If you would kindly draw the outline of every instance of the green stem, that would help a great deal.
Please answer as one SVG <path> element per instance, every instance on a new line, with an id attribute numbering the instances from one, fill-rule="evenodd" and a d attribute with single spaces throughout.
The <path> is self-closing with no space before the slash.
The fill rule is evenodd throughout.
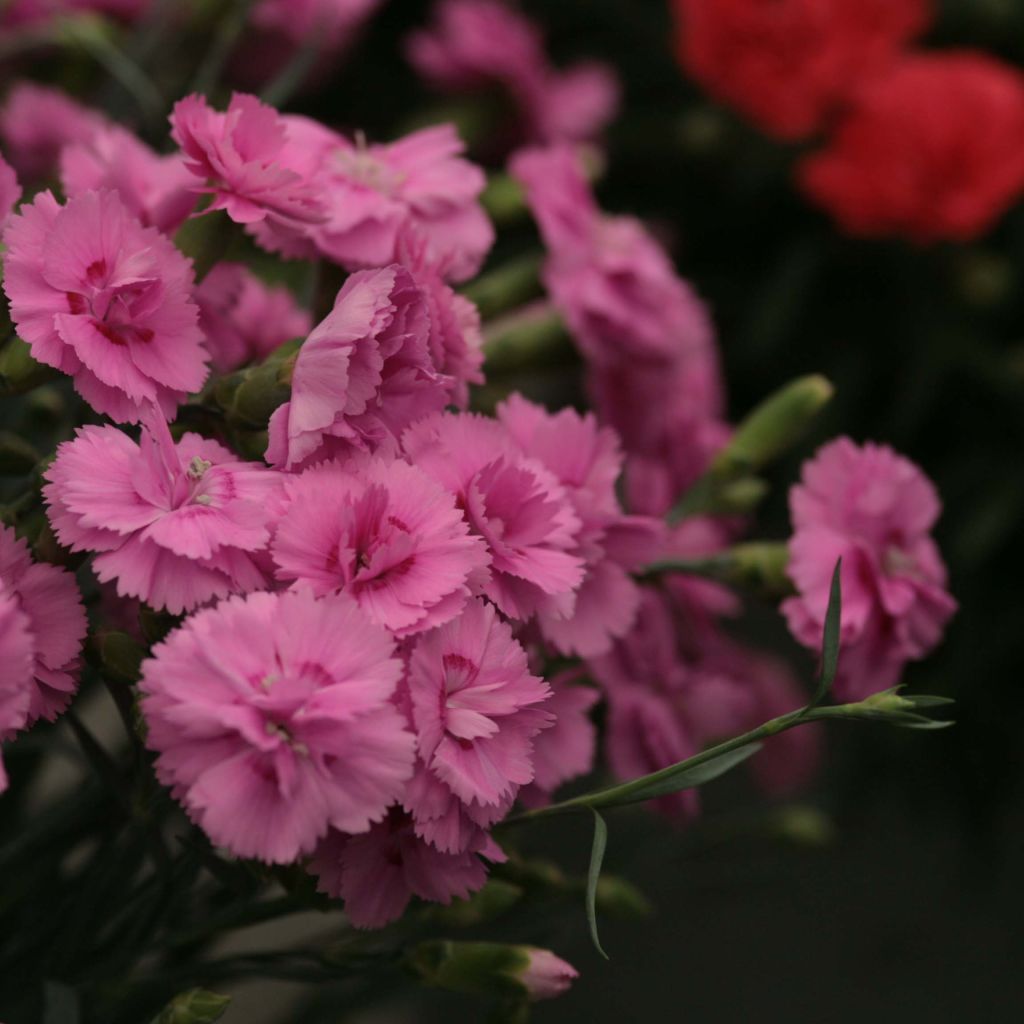
<path id="1" fill-rule="evenodd" d="M 489 319 L 508 310 L 513 309 L 542 294 L 540 272 L 543 256 L 539 253 L 530 253 L 508 261 L 478 277 L 463 288 L 463 294 L 477 305 L 483 318 Z"/>

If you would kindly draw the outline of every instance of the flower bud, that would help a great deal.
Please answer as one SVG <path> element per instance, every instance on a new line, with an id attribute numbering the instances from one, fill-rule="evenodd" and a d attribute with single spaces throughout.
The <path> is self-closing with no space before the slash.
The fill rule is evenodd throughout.
<path id="1" fill-rule="evenodd" d="M 578 972 L 568 963 L 549 951 L 533 947 L 522 947 L 527 951 L 528 963 L 520 978 L 527 990 L 529 1000 L 535 1001 L 557 997 L 565 993 L 578 976 Z"/>
<path id="2" fill-rule="evenodd" d="M 14 335 L 0 349 L 0 393 L 11 395 L 24 393 L 57 376 L 57 371 L 36 361 L 32 356 L 28 344 Z"/>
<path id="3" fill-rule="evenodd" d="M 155 1019 L 154 1024 L 212 1024 L 223 1016 L 232 998 L 198 988 L 181 993 L 170 1002 Z"/>

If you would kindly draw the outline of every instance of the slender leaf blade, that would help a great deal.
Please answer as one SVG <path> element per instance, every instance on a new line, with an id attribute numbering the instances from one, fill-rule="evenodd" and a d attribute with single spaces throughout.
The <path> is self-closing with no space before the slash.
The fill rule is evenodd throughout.
<path id="1" fill-rule="evenodd" d="M 592 809 L 594 817 L 594 832 L 590 863 L 588 870 L 586 890 L 586 911 L 592 942 L 597 950 L 606 960 L 610 959 L 600 943 L 597 925 L 596 912 L 597 890 L 607 842 L 607 826 L 602 816 L 596 809 Z"/>
<path id="2" fill-rule="evenodd" d="M 830 691 L 836 675 L 839 654 L 842 598 L 841 591 L 841 574 L 842 558 L 835 565 L 831 581 L 829 599 L 824 623 L 821 664 L 821 672 L 813 699 L 810 706 L 815 706 L 821 703 Z"/>

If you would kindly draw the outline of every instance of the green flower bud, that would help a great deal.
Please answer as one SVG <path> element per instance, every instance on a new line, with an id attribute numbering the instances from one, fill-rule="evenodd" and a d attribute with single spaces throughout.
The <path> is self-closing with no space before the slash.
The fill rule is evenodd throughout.
<path id="1" fill-rule="evenodd" d="M 171 1001 L 154 1020 L 152 1024 L 212 1024 L 222 1017 L 231 1001 L 231 997 L 196 988 L 180 994 Z"/>

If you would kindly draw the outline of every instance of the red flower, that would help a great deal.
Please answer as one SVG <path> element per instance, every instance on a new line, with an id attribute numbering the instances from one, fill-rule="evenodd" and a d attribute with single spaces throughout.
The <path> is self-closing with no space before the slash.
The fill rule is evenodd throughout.
<path id="1" fill-rule="evenodd" d="M 982 53 L 962 51 L 908 56 L 861 90 L 826 148 L 804 159 L 798 168 L 799 184 L 810 199 L 826 209 L 847 233 L 864 236 L 902 236 L 923 244 L 944 239 L 963 241 L 982 235 L 1020 196 L 1024 188 L 1024 75 L 1014 68 Z"/>
<path id="2" fill-rule="evenodd" d="M 744 114 L 766 133 L 785 139 L 795 139 L 811 134 L 863 79 L 884 65 L 927 26 L 931 15 L 931 0 L 671 0 L 677 21 L 676 50 L 681 64 L 694 79 L 715 98 Z"/>

